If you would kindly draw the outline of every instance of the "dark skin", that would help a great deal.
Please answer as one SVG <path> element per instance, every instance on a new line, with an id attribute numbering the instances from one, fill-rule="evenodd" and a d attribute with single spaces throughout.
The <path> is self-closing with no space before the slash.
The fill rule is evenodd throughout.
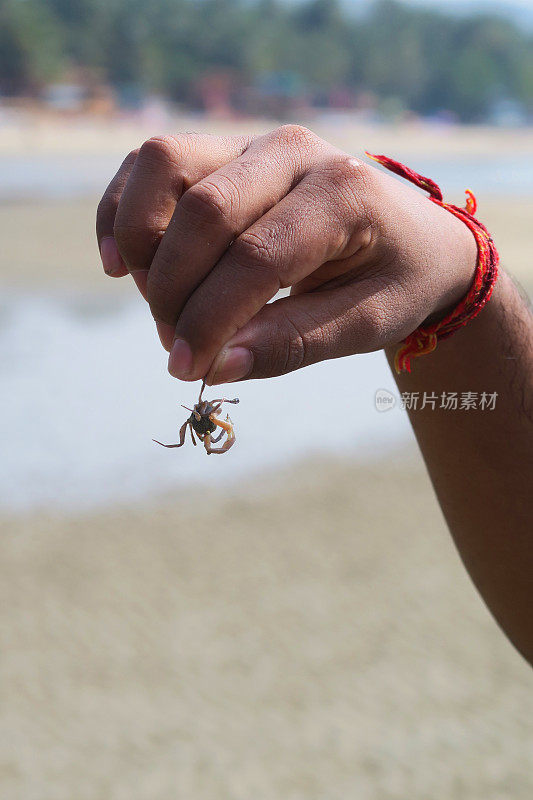
<path id="1" fill-rule="evenodd" d="M 411 374 L 396 376 L 400 391 L 432 391 L 439 395 L 443 391 L 496 391 L 498 396 L 494 411 L 472 410 L 454 414 L 441 409 L 410 411 L 410 418 L 441 506 L 466 568 L 496 619 L 527 660 L 533 663 L 533 327 L 530 311 L 509 277 L 503 272 L 487 307 L 468 326 L 443 343 L 428 357 L 417 359 Z M 390 348 L 389 360 L 394 356 Z"/>
<path id="2" fill-rule="evenodd" d="M 220 137 L 191 134 L 151 139 L 129 155 L 106 191 L 98 210 L 97 230 L 105 271 L 117 277 L 131 273 L 151 309 L 163 346 L 170 351 L 169 370 L 175 377 L 190 381 L 206 377 L 208 384 L 276 376 L 329 358 L 383 349 L 392 357 L 398 343 L 429 317 L 437 318 L 460 301 L 471 285 L 477 258 L 476 242 L 465 224 L 410 187 L 343 152 L 299 126 L 285 126 L 260 137 Z M 500 625 L 523 655 L 533 663 L 533 324 L 529 308 L 504 272 L 497 282 L 493 298 L 477 318 L 427 356 L 414 360 L 412 374 L 398 377 L 400 391 L 498 392 L 496 410 L 489 412 L 412 411 L 411 420 L 445 516 L 467 569 Z M 290 297 L 267 303 L 282 287 L 291 287 Z"/>

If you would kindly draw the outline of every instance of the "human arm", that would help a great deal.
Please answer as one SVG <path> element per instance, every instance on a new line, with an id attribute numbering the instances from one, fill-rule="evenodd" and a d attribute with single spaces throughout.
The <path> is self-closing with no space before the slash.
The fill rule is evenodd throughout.
<path id="1" fill-rule="evenodd" d="M 104 259 L 117 276 L 131 272 L 149 304 L 165 348 L 172 349 L 168 367 L 175 376 L 194 381 L 206 375 L 210 383 L 275 376 L 328 358 L 394 347 L 429 316 L 441 314 L 460 300 L 470 287 L 476 260 L 476 244 L 465 224 L 411 188 L 340 151 L 299 126 L 285 126 L 263 137 L 209 137 L 191 134 L 152 140 L 130 155 L 105 194 L 98 212 L 97 229 Z M 414 422 L 444 510 L 467 565 L 493 611 L 518 647 L 531 658 L 533 639 L 527 611 L 533 592 L 528 586 L 531 545 L 526 528 L 533 511 L 526 489 L 531 483 L 531 429 L 516 403 L 521 391 L 502 391 L 495 420 L 520 443 L 507 442 L 504 433 L 487 434 L 486 457 L 479 462 L 479 422 L 475 414 L 460 421 L 470 429 L 457 439 L 453 480 L 449 478 L 449 435 L 442 420 L 431 436 L 432 421 Z M 474 322 L 413 367 L 413 386 L 432 389 L 423 370 L 477 331 L 481 331 L 470 347 L 471 360 L 457 356 L 466 380 L 484 366 L 477 385 L 466 387 L 468 391 L 496 390 L 489 385 L 499 350 L 493 339 L 503 322 L 500 315 L 513 307 L 505 278 L 497 286 L 495 297 Z M 463 488 L 478 480 L 471 507 L 482 506 L 486 470 L 496 473 L 488 486 L 501 482 L 508 494 L 498 507 L 491 495 L 492 510 L 477 526 Z M 515 363 L 527 403 L 531 401 L 531 349 Z M 518 535 L 507 537 L 509 572 L 497 566 L 503 562 L 496 542 L 504 524 Z M 443 361 L 440 382 L 456 380 L 456 363 Z M 531 339 L 531 321 L 523 308 L 518 317 Z M 280 288 L 290 288 L 292 296 L 268 303 Z M 517 331 L 511 326 L 507 347 L 518 346 Z M 517 486 L 524 510 L 513 502 Z M 500 366 L 503 385 L 509 375 Z M 511 470 L 513 446 L 518 455 Z M 474 450 L 463 458 L 461 447 Z"/>
<path id="2" fill-rule="evenodd" d="M 452 337 L 440 343 L 434 352 L 415 361 L 411 372 L 396 376 L 400 392 L 419 396 L 418 409 L 411 408 L 408 413 L 443 512 L 465 565 L 485 601 L 505 632 L 527 659 L 533 663 L 533 321 L 529 307 L 507 274 L 501 272 L 491 300 L 478 316 Z M 442 408 L 442 396 L 457 393 L 459 405 L 457 410 Z M 471 392 L 475 408 L 460 410 L 461 396 Z M 434 409 L 430 402 L 421 410 L 424 394 L 438 397 Z M 387 354 L 392 366 L 395 348 L 388 348 Z"/>

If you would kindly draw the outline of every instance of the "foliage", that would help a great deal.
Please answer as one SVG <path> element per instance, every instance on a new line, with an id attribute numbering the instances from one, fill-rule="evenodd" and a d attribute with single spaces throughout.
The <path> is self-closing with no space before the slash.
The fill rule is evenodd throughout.
<path id="1" fill-rule="evenodd" d="M 447 109 L 466 121 L 482 119 L 497 99 L 512 99 L 533 112 L 533 39 L 511 23 L 489 15 L 461 18 L 409 7 L 394 0 L 377 0 L 364 17 L 349 17 L 338 0 L 305 0 L 295 5 L 276 0 L 65 0 L 0 0 L 0 91 L 9 94 L 38 92 L 48 81 L 59 78 L 74 66 L 116 86 L 135 86 L 148 91 L 157 91 L 182 102 L 192 102 L 199 82 L 205 75 L 221 72 L 230 75 L 236 87 L 259 86 L 266 73 L 293 75 L 309 98 L 324 97 L 333 88 L 374 95 L 384 106 L 388 104 L 429 115 Z"/>

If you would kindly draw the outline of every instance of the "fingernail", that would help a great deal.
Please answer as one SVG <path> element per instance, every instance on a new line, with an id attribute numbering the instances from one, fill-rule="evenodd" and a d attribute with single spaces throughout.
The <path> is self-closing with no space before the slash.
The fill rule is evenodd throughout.
<path id="1" fill-rule="evenodd" d="M 251 372 L 253 365 L 253 356 L 250 350 L 242 347 L 234 347 L 222 353 L 211 382 L 212 384 L 230 382 L 244 378 Z"/>
<path id="2" fill-rule="evenodd" d="M 162 345 L 164 349 L 170 352 L 174 338 L 175 331 L 175 327 L 171 325 L 158 321 L 156 321 L 156 326 L 159 337 Z"/>
<path id="3" fill-rule="evenodd" d="M 102 239 L 100 247 L 100 252 L 104 270 L 107 274 L 111 276 L 119 274 L 123 274 L 126 269 L 117 247 L 115 240 L 113 236 L 109 236 Z"/>
<path id="4" fill-rule="evenodd" d="M 186 341 L 182 339 L 176 339 L 172 345 L 168 365 L 168 371 L 175 377 L 181 379 L 186 379 L 192 367 L 192 352 L 190 347 Z"/>
<path id="5" fill-rule="evenodd" d="M 131 272 L 131 275 L 139 291 L 144 299 L 147 300 L 147 286 L 148 270 L 136 270 Z"/>

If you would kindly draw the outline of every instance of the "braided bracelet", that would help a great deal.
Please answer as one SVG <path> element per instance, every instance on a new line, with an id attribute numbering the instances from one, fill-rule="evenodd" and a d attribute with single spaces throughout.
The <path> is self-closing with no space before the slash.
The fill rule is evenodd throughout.
<path id="1" fill-rule="evenodd" d="M 498 275 L 499 256 L 493 240 L 485 227 L 474 215 L 477 209 L 477 200 L 470 190 L 466 190 L 467 199 L 465 209 L 444 202 L 441 190 L 434 181 L 415 172 L 406 166 L 383 155 L 373 155 L 367 152 L 366 155 L 386 168 L 428 192 L 431 201 L 450 212 L 465 223 L 472 232 L 477 242 L 478 254 L 477 266 L 471 288 L 457 306 L 441 320 L 433 324 L 421 325 L 403 341 L 395 356 L 395 368 L 398 373 L 411 370 L 411 359 L 432 352 L 437 346 L 437 341 L 449 337 L 477 315 L 490 298 Z"/>

